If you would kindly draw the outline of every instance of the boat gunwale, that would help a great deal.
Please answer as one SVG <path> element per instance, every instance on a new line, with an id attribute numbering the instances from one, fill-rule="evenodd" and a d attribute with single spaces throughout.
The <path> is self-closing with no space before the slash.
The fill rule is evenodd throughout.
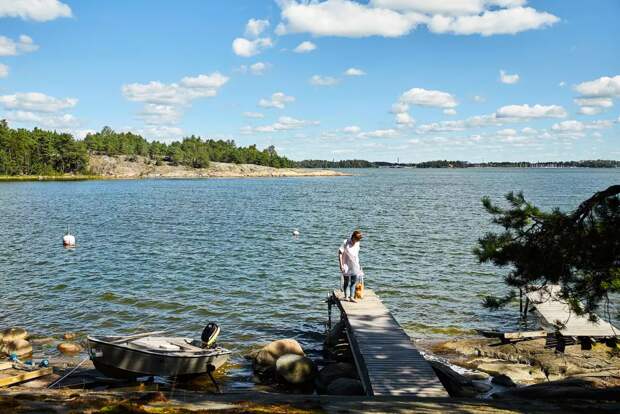
<path id="1" fill-rule="evenodd" d="M 190 355 L 176 355 L 170 352 L 182 352 L 180 351 L 154 351 L 146 349 L 142 349 L 132 348 L 123 343 L 117 344 L 113 344 L 93 336 L 87 336 L 88 346 L 90 355 L 90 342 L 94 342 L 100 344 L 113 347 L 122 348 L 125 350 L 137 352 L 146 354 L 166 357 L 183 358 L 196 358 L 217 357 L 217 356 L 230 354 L 233 352 L 227 349 L 219 347 L 212 350 L 205 350 L 203 355 L 196 352 Z M 190 353 L 193 351 L 185 351 Z"/>

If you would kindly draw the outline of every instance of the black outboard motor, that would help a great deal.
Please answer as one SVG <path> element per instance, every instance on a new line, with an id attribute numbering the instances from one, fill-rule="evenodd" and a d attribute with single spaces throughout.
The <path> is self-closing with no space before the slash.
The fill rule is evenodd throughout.
<path id="1" fill-rule="evenodd" d="M 217 338 L 220 332 L 219 326 L 213 322 L 209 322 L 203 330 L 201 337 L 203 348 L 210 348 L 214 346 Z"/>

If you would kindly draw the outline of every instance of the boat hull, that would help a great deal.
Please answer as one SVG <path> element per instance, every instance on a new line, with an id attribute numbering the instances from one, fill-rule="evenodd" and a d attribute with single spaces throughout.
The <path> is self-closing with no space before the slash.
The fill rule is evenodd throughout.
<path id="1" fill-rule="evenodd" d="M 107 376 L 114 378 L 135 378 L 143 376 L 167 376 L 172 377 L 193 376 L 215 371 L 225 363 L 229 356 L 229 351 L 221 350 L 219 353 L 217 349 L 207 355 L 171 355 L 120 346 L 89 338 L 88 340 L 90 356 L 95 368 Z"/>

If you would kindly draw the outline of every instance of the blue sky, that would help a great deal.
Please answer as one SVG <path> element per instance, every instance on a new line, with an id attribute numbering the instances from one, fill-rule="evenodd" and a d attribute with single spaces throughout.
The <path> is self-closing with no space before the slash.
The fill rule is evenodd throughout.
<path id="1" fill-rule="evenodd" d="M 71 132 L 79 137 L 108 125 L 117 130 L 135 131 L 150 139 L 169 141 L 193 134 L 211 138 L 233 139 L 240 144 L 275 145 L 280 152 L 294 159 L 364 159 L 408 162 L 436 159 L 464 159 L 469 161 L 607 159 L 620 159 L 620 2 L 614 0 L 582 1 L 470 0 L 369 0 L 278 1 L 268 0 L 189 1 L 138 1 L 0 0 L 0 116 L 16 127 L 39 127 Z"/>

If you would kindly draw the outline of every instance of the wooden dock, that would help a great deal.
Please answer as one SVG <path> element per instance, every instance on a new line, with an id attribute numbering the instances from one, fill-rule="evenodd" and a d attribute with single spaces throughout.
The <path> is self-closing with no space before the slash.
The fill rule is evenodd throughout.
<path id="1" fill-rule="evenodd" d="M 429 364 L 415 347 L 412 341 L 378 297 L 371 289 L 365 289 L 364 299 L 355 303 L 342 300 L 342 291 L 334 290 L 329 302 L 338 305 L 341 312 L 341 317 L 344 322 L 357 369 L 367 395 L 372 396 L 406 396 L 429 397 L 448 397 L 447 392 Z"/>
<path id="2" fill-rule="evenodd" d="M 526 294 L 530 304 L 535 307 L 535 311 L 538 315 L 542 326 L 549 332 L 555 332 L 558 325 L 561 328 L 557 331 L 562 335 L 568 337 L 589 337 L 596 338 L 615 337 L 620 331 L 608 322 L 600 318 L 596 322 L 589 320 L 587 315 L 578 315 L 570 309 L 568 303 L 559 297 L 561 289 L 559 285 L 551 285 L 540 289 L 531 291 Z"/>

